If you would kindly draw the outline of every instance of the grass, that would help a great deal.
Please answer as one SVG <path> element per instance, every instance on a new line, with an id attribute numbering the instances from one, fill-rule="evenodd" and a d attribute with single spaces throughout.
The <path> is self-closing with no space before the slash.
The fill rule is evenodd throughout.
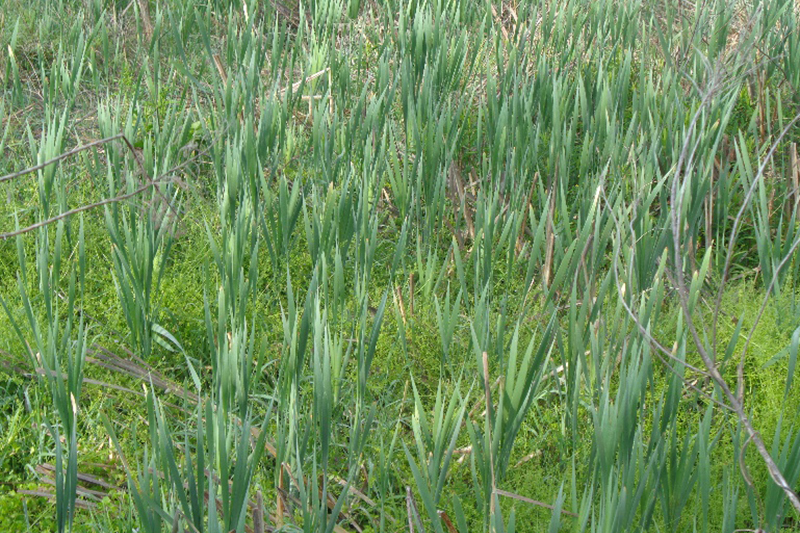
<path id="1" fill-rule="evenodd" d="M 324 0 L 306 3 L 235 0 L 51 0 L 35 4 L 7 0 L 0 15 L 0 177 L 0 321 L 0 530 L 309 532 L 466 531 L 799 531 L 800 509 L 791 502 L 800 480 L 796 363 L 800 330 L 796 145 L 800 63 L 797 5 L 787 1 L 714 0 L 694 10 L 676 2 L 526 0 L 517 2 Z M 77 148 L 81 151 L 27 173 L 15 174 Z"/>

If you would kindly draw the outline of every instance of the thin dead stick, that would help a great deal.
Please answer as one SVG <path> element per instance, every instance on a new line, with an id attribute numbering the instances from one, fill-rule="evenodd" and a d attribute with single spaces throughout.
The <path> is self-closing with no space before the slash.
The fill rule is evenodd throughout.
<path id="1" fill-rule="evenodd" d="M 227 75 L 221 61 L 219 54 L 214 54 L 213 57 L 214 64 L 223 83 L 223 84 L 227 84 Z"/>
<path id="2" fill-rule="evenodd" d="M 474 416 L 478 409 L 480 408 L 481 404 L 485 400 L 478 399 L 472 408 L 469 412 L 468 416 L 470 417 Z M 491 386 L 491 388 L 496 388 L 499 384 L 503 377 L 504 376 L 499 376 Z M 471 446 L 468 447 L 471 448 Z M 484 414 L 486 413 L 481 413 Z"/>
<path id="3" fill-rule="evenodd" d="M 373 507 L 377 507 L 377 503 L 355 487 L 349 486 L 347 481 L 337 476 L 333 476 L 333 479 L 341 486 L 346 489 L 352 494 L 367 504 Z M 386 516 L 393 522 L 397 522 L 394 518 L 388 515 Z"/>
<path id="4" fill-rule="evenodd" d="M 788 134 L 791 129 L 800 119 L 799 113 L 783 130 L 773 144 L 760 165 L 751 185 L 747 192 L 740 209 L 734 221 L 731 232 L 725 263 L 723 270 L 723 277 L 717 295 L 715 306 L 714 324 L 713 325 L 714 339 L 716 342 L 716 336 L 717 316 L 721 305 L 722 293 L 733 256 L 734 248 L 738 235 L 739 228 L 746 209 L 750 202 L 759 181 L 763 176 L 767 165 L 773 156 L 783 138 Z M 742 353 L 740 365 L 744 364 L 743 363 L 752 334 L 752 329 Z"/>
<path id="5" fill-rule="evenodd" d="M 737 368 L 738 373 L 743 372 L 743 364 L 746 354 L 755 332 L 756 328 L 762 317 L 765 311 L 769 301 L 769 297 L 773 290 L 778 279 L 779 274 L 783 268 L 794 256 L 795 252 L 800 246 L 800 236 L 794 242 L 780 263 L 775 267 L 775 271 L 771 281 L 767 288 L 761 305 L 749 333 L 743 348 L 740 364 Z M 740 378 L 740 383 L 741 381 L 743 386 L 743 378 Z M 740 399 L 743 395 L 739 392 Z"/>
<path id="6" fill-rule="evenodd" d="M 407 505 L 409 517 L 409 524 L 410 526 L 409 531 L 412 533 L 414 532 L 413 526 L 412 515 L 420 529 L 420 533 L 425 533 L 425 531 L 419 512 L 417 508 L 416 502 L 413 496 L 410 486 L 407 486 L 406 489 L 407 493 L 406 495 Z"/>
<path id="7" fill-rule="evenodd" d="M 639 331 L 655 350 L 655 352 L 660 361 L 674 374 L 679 374 L 673 366 L 669 364 L 665 358 L 672 360 L 681 365 L 704 376 L 711 377 L 707 372 L 686 362 L 678 358 L 669 350 L 654 338 L 648 329 L 639 319 L 625 300 L 624 295 L 624 284 L 620 283 L 618 261 L 619 253 L 615 253 L 612 268 L 614 274 L 619 297 L 627 315 L 633 320 Z M 726 404 L 717 400 L 694 384 L 683 378 L 680 378 L 684 385 L 694 390 L 702 396 L 718 406 L 728 410 L 732 410 L 732 408 Z M 621 224 L 613 213 L 613 209 L 608 209 L 616 226 L 617 238 L 621 243 Z M 607 205 L 611 205 L 606 195 L 604 189 L 601 193 Z"/>
<path id="8" fill-rule="evenodd" d="M 755 486 L 745 461 L 745 456 L 748 445 L 752 440 L 749 435 L 739 450 L 738 459 L 740 469 L 745 482 L 752 491 L 755 496 L 759 510 L 763 515 L 764 512 L 764 506 L 761 497 L 755 489 Z"/>
<path id="9" fill-rule="evenodd" d="M 333 117 L 334 115 L 334 103 L 332 91 L 333 90 L 332 71 L 328 67 L 328 74 L 329 94 L 330 92 L 329 101 L 329 108 L 330 116 Z M 413 308 L 412 311 L 413 314 Z"/>
<path id="10" fill-rule="evenodd" d="M 533 177 L 530 190 L 523 210 L 522 211 L 522 218 L 520 226 L 520 232 L 517 238 L 516 247 L 516 252 L 517 254 L 521 253 L 523 247 L 523 243 L 528 216 L 530 210 L 531 204 L 540 173 L 536 171 Z"/>
<path id="11" fill-rule="evenodd" d="M 172 526 L 171 533 L 179 533 L 180 522 L 180 518 L 181 512 L 179 508 L 176 512 L 175 516 L 173 518 L 173 522 Z"/>
<path id="12" fill-rule="evenodd" d="M 90 499 L 94 501 L 99 501 L 109 494 L 107 492 L 87 488 L 77 484 L 75 491 L 78 496 L 81 497 Z M 41 475 L 41 481 L 46 484 L 52 486 L 57 486 L 56 481 L 53 477 L 49 477 L 48 472 L 37 467 L 35 471 Z"/>
<path id="13" fill-rule="evenodd" d="M 141 16 L 145 37 L 147 41 L 151 41 L 153 33 L 153 27 L 150 15 L 149 2 L 148 0 L 138 0 L 138 4 L 139 10 Z"/>
<path id="14" fill-rule="evenodd" d="M 77 480 L 99 486 L 111 490 L 116 490 L 123 489 L 123 487 L 110 483 L 98 477 L 84 473 L 78 472 L 77 476 Z M 40 474 L 49 476 L 56 471 L 55 466 L 49 463 L 44 463 L 35 467 L 36 472 Z M 109 469 L 113 468 L 111 465 L 97 464 L 96 465 L 105 469 Z"/>
<path id="15" fill-rule="evenodd" d="M 131 394 L 138 396 L 144 396 L 144 394 L 126 387 L 105 382 L 88 378 L 83 378 L 81 383 L 98 386 L 107 389 L 112 389 Z M 36 374 L 45 374 L 45 371 L 42 369 L 37 369 Z M 67 376 L 61 376 L 62 379 L 67 379 Z M 52 375 L 56 374 L 51 371 L 50 374 Z"/>
<path id="16" fill-rule="evenodd" d="M 51 500 L 55 499 L 55 494 L 49 492 L 44 490 L 25 490 L 21 489 L 16 491 L 17 494 L 32 496 L 42 497 Z M 76 506 L 84 510 L 93 509 L 98 505 L 94 502 L 88 501 L 79 498 L 75 501 Z"/>
<path id="17" fill-rule="evenodd" d="M 109 204 L 119 202 L 133 197 L 154 186 L 160 181 L 165 182 L 169 180 L 163 179 L 157 180 L 149 181 L 144 184 L 130 193 L 107 199 L 70 210 L 45 220 L 15 231 L 6 233 L 0 234 L 0 240 L 4 241 L 10 238 L 29 232 L 57 221 L 79 213 Z"/>
<path id="18" fill-rule="evenodd" d="M 415 277 L 413 272 L 409 274 L 409 310 L 412 317 L 414 313 L 414 305 L 415 283 Z"/>
<path id="19" fill-rule="evenodd" d="M 301 80 L 294 83 L 291 87 L 292 93 L 295 93 L 303 84 L 314 80 L 318 78 L 324 74 L 329 71 L 329 67 L 328 67 L 306 77 Z M 283 89 L 280 94 L 281 97 L 285 95 L 288 89 Z"/>
<path id="20" fill-rule="evenodd" d="M 280 528 L 283 524 L 284 506 L 282 495 L 280 491 L 275 491 L 277 492 L 276 513 L 276 526 Z M 283 489 L 284 482 L 283 477 L 284 472 L 284 468 L 280 468 L 279 473 L 278 488 Z"/>
<path id="21" fill-rule="evenodd" d="M 259 490 L 256 495 L 256 507 L 253 513 L 253 527 L 254 533 L 265 533 L 266 529 L 264 519 L 264 514 L 263 510 L 264 508 L 262 492 Z"/>
<path id="22" fill-rule="evenodd" d="M 131 0 L 128 4 L 116 17 L 117 19 L 121 19 L 133 5 L 135 0 Z"/>
<path id="23" fill-rule="evenodd" d="M 397 302 L 403 323 L 405 326 L 407 322 L 405 307 L 403 298 L 402 293 L 400 287 L 395 286 L 395 299 Z"/>
<path id="24" fill-rule="evenodd" d="M 412 511 L 412 505 L 411 501 L 412 499 L 412 495 L 410 486 L 406 486 L 406 496 L 407 512 L 409 533 L 414 533 L 414 529 Z"/>
<path id="25" fill-rule="evenodd" d="M 716 350 L 716 342 L 719 312 L 721 307 L 724 287 L 728 277 L 732 260 L 734 255 L 734 247 L 744 215 L 755 191 L 759 181 L 763 176 L 767 164 L 771 159 L 777 149 L 780 142 L 797 122 L 800 118 L 800 113 L 794 117 L 779 135 L 777 139 L 770 149 L 759 167 L 750 187 L 747 192 L 744 198 L 741 206 L 734 220 L 731 232 L 720 284 L 715 303 L 715 311 L 713 316 L 712 331 L 712 338 Z M 696 122 L 694 119 L 689 131 L 691 132 Z M 701 112 L 702 106 L 697 110 L 696 117 Z"/>
<path id="26" fill-rule="evenodd" d="M 85 149 L 117 139 L 122 139 L 130 150 L 142 174 L 146 178 L 146 183 L 130 193 L 82 206 L 68 211 L 51 218 L 12 232 L 0 234 L 0 241 L 26 233 L 75 214 L 112 203 L 123 201 L 143 192 L 150 187 L 154 187 L 160 196 L 164 197 L 157 185 L 161 182 L 167 182 L 175 178 L 167 176 L 185 167 L 210 151 L 210 148 L 199 152 L 187 160 L 166 171 L 156 178 L 150 178 L 136 152 L 133 146 L 124 134 L 120 133 L 114 136 L 87 144 L 58 156 L 49 161 L 42 164 L 11 175 L 5 176 L 1 179 L 11 179 L 37 170 L 67 157 Z M 218 141 L 227 131 L 230 126 L 226 126 L 214 141 Z M 173 205 L 165 198 L 171 210 L 176 211 Z"/>
<path id="27" fill-rule="evenodd" d="M 555 209 L 555 185 L 556 179 L 553 179 L 550 188 L 546 228 L 546 252 L 543 276 L 544 285 L 549 288 L 551 271 L 552 267 L 554 248 L 554 232 L 553 213 Z"/>
<path id="28" fill-rule="evenodd" d="M 798 161 L 797 143 L 792 143 L 790 146 L 790 154 L 791 168 L 790 168 L 792 184 L 793 187 L 791 196 L 794 203 L 792 211 L 793 213 L 797 214 L 800 207 L 800 165 Z"/>
<path id="29" fill-rule="evenodd" d="M 498 495 L 507 497 L 515 499 L 523 502 L 542 507 L 546 508 L 550 510 L 555 510 L 555 507 L 549 504 L 539 501 L 535 500 L 513 493 L 499 489 L 494 490 Z M 578 517 L 579 516 L 575 513 L 561 509 L 563 510 L 559 511 L 563 514 L 574 517 Z"/>
<path id="30" fill-rule="evenodd" d="M 458 532 L 454 525 L 445 511 L 441 510 L 437 510 L 438 515 L 447 528 L 449 533 L 458 533 Z"/>
<path id="31" fill-rule="evenodd" d="M 178 218 L 180 215 L 169 199 L 162 192 L 158 185 L 157 180 L 151 178 L 133 145 L 124 134 L 121 138 L 128 148 L 133 156 L 136 163 L 142 175 L 154 188 L 156 192 L 164 201 L 169 209 Z M 161 178 L 170 174 L 175 170 L 171 169 L 158 176 Z M 188 160 L 191 161 L 192 157 Z"/>
<path id="32" fill-rule="evenodd" d="M 502 17 L 498 13 L 496 9 L 492 3 L 491 5 L 491 9 L 494 16 L 497 20 L 497 22 L 501 30 L 504 39 L 506 40 L 510 39 L 508 33 L 503 24 Z"/>
<path id="33" fill-rule="evenodd" d="M 672 250 L 679 303 L 688 329 L 699 355 L 711 378 L 719 387 L 767 467 L 770 478 L 785 494 L 796 511 L 800 513 L 800 498 L 786 480 L 770 453 L 759 433 L 754 427 L 744 408 L 743 398 L 732 391 L 720 372 L 712 355 L 708 353 L 695 324 L 689 306 L 690 295 L 683 276 L 681 239 L 682 229 L 680 217 L 683 202 L 682 187 L 682 176 L 684 161 L 690 169 L 696 146 L 689 151 L 690 139 L 701 114 L 716 87 L 716 82 L 704 97 L 690 124 L 675 170 L 670 194 L 672 207 L 671 220 L 673 239 Z M 733 225 L 722 280 L 718 294 L 716 309 L 719 309 L 725 278 L 732 258 L 734 245 L 743 214 L 768 163 L 777 149 L 779 143 L 792 127 L 800 118 L 799 113 L 784 129 L 773 144 L 759 168 L 754 180 L 745 197 Z M 743 358 L 739 370 L 740 390 Z M 716 333 L 717 312 L 714 318 L 714 332 Z"/>
<path id="34" fill-rule="evenodd" d="M 124 134 L 120 133 L 113 136 L 91 142 L 80 146 L 69 151 L 63 153 L 51 159 L 33 167 L 28 168 L 21 171 L 10 174 L 0 177 L 0 183 L 11 180 L 16 178 L 42 169 L 78 153 L 86 150 L 90 148 L 104 144 L 124 137 Z"/>
<path id="35" fill-rule="evenodd" d="M 488 442 L 492 442 L 491 430 L 492 416 L 492 410 L 491 393 L 489 379 L 488 353 L 485 350 L 482 354 L 482 359 L 483 367 L 486 408 L 486 418 L 487 422 L 486 427 Z M 495 507 L 495 499 L 494 495 L 497 490 L 495 480 L 495 472 L 493 456 L 490 445 L 488 450 L 490 462 L 491 483 L 492 487 L 492 494 L 490 502 L 490 515 L 494 515 Z"/>

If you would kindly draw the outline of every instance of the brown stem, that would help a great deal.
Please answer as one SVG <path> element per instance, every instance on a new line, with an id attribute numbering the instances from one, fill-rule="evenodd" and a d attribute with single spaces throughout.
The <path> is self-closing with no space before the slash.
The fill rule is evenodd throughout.
<path id="1" fill-rule="evenodd" d="M 714 91 L 718 87 L 718 83 L 712 83 L 711 88 L 706 94 L 690 124 L 675 170 L 671 191 L 673 246 L 675 276 L 681 309 L 696 348 L 710 377 L 720 389 L 729 405 L 736 415 L 767 467 L 770 477 L 786 495 L 797 512 L 800 512 L 800 499 L 786 480 L 770 454 L 763 440 L 754 427 L 744 408 L 742 399 L 732 392 L 728 384 L 720 373 L 713 357 L 707 352 L 693 320 L 688 304 L 690 297 L 683 275 L 681 236 L 682 225 L 680 218 L 682 198 L 680 194 L 684 163 L 690 169 L 695 147 L 690 151 L 690 140 L 701 113 Z M 741 217 L 754 190 L 759 177 L 763 175 L 767 162 L 777 148 L 778 143 L 789 129 L 784 129 L 762 163 L 739 212 L 736 218 L 729 243 L 729 252 L 726 258 L 725 273 L 731 261 L 732 251 Z M 800 119 L 799 114 L 789 123 L 788 128 Z M 723 280 L 718 297 L 719 303 L 724 285 Z"/>
<path id="2" fill-rule="evenodd" d="M 24 175 L 30 173 L 40 170 L 50 165 L 90 148 L 104 144 L 117 139 L 123 138 L 124 134 L 120 133 L 113 136 L 98 140 L 85 144 L 63 153 L 51 159 L 33 167 L 28 168 L 21 171 L 10 174 L 0 177 L 0 183 L 11 180 Z"/>

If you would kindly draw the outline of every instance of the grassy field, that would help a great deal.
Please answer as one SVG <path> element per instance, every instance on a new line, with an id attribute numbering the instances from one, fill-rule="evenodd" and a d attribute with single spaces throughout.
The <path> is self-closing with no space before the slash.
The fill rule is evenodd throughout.
<path id="1" fill-rule="evenodd" d="M 0 0 L 0 531 L 215 532 L 671 532 L 800 531 L 800 391 L 795 374 L 800 337 L 800 4 L 795 0 L 568 0 L 407 0 Z"/>

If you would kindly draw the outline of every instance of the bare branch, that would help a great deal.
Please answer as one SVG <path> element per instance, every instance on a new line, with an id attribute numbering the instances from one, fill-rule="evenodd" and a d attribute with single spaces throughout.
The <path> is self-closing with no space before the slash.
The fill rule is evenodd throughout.
<path id="1" fill-rule="evenodd" d="M 656 355 L 664 366 L 673 374 L 678 375 L 676 368 L 667 361 L 669 359 L 703 376 L 710 377 L 707 372 L 680 359 L 653 337 L 648 328 L 643 324 L 630 307 L 625 299 L 619 276 L 619 265 L 618 261 L 619 255 L 615 249 L 614 257 L 612 268 L 615 278 L 619 299 L 627 314 L 635 324 L 639 332 L 650 345 L 655 348 Z M 683 384 L 714 404 L 726 410 L 732 410 L 731 407 L 721 402 L 685 378 L 680 378 Z M 614 209 L 608 209 L 616 227 L 618 242 L 621 242 L 621 224 L 614 214 Z M 600 190 L 606 204 L 611 205 L 604 190 Z"/>
<path id="2" fill-rule="evenodd" d="M 132 144 L 123 133 L 89 143 L 58 156 L 49 161 L 42 164 L 17 173 L 4 176 L 0 181 L 17 177 L 37 170 L 88 148 L 118 139 L 122 139 L 133 155 L 135 161 L 146 181 L 139 187 L 131 192 L 70 210 L 48 219 L 14 231 L 0 234 L 0 240 L 5 240 L 34 230 L 70 216 L 79 213 L 109 204 L 119 202 L 133 197 L 143 192 L 152 186 L 167 203 L 172 211 L 178 214 L 170 202 L 161 192 L 157 185 L 177 180 L 171 175 L 211 151 L 209 147 L 197 153 L 185 161 L 167 170 L 154 179 L 150 177 Z M 227 131 L 230 126 L 226 126 L 217 136 L 214 141 L 218 141 Z"/>
<path id="3" fill-rule="evenodd" d="M 674 174 L 671 190 L 671 214 L 673 234 L 673 248 L 675 276 L 679 301 L 686 324 L 698 352 L 711 378 L 720 389 L 731 408 L 735 413 L 766 465 L 771 479 L 786 495 L 796 510 L 800 513 L 800 499 L 786 480 L 772 457 L 763 440 L 745 411 L 742 400 L 733 393 L 718 369 L 714 357 L 706 349 L 695 324 L 688 304 L 690 295 L 683 277 L 681 235 L 681 211 L 682 197 L 679 193 L 684 161 L 691 161 L 695 149 L 690 150 L 690 141 L 701 112 L 710 99 L 712 93 L 710 89 L 705 95 L 689 126 Z M 768 161 L 774 153 L 778 144 L 788 130 L 784 130 L 772 147 L 762 163 L 737 216 L 729 242 L 729 250 L 726 257 L 725 272 L 727 272 L 731 259 L 738 229 L 742 215 L 755 189 L 755 184 L 762 175 Z M 724 276 L 717 296 L 720 302 L 724 286 Z M 789 123 L 788 128 L 800 119 L 799 115 Z"/>
<path id="4" fill-rule="evenodd" d="M 139 187 L 132 192 L 90 204 L 85 205 L 65 212 L 50 218 L 17 230 L 12 232 L 0 234 L 0 241 L 26 233 L 81 212 L 105 205 L 122 201 L 133 197 L 148 189 L 156 184 L 158 180 L 155 181 L 149 181 Z M 161 178 L 165 182 L 168 180 Z"/>
<path id="5" fill-rule="evenodd" d="M 10 174 L 0 177 L 0 183 L 12 180 L 16 178 L 42 169 L 78 153 L 93 147 L 101 145 L 117 139 L 124 138 L 124 134 L 120 133 L 113 136 L 102 139 L 85 144 L 71 150 L 63 153 L 41 164 Z"/>
<path id="6" fill-rule="evenodd" d="M 513 493 L 500 489 L 496 489 L 496 494 L 541 507 L 546 508 L 552 511 L 555 510 L 555 507 L 549 504 L 539 501 L 535 500 Z M 578 517 L 576 513 L 561 509 L 561 513 L 569 516 Z"/>

